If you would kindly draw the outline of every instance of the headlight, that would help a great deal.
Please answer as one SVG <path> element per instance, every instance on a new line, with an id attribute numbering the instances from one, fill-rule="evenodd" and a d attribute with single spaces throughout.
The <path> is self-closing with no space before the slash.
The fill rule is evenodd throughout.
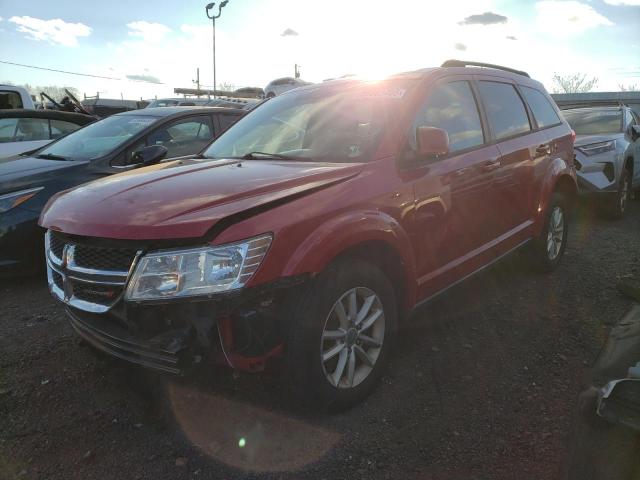
<path id="1" fill-rule="evenodd" d="M 591 156 L 615 150 L 616 146 L 615 139 L 610 141 L 601 142 L 585 145 L 574 147 L 586 155 Z"/>
<path id="2" fill-rule="evenodd" d="M 25 202 L 34 196 L 45 187 L 37 187 L 39 188 L 34 188 L 6 194 L 0 196 L 0 213 L 4 213 L 21 204 Z"/>
<path id="3" fill-rule="evenodd" d="M 272 241 L 271 234 L 266 234 L 242 242 L 226 245 L 205 247 L 185 250 L 168 250 L 147 254 L 140 259 L 126 292 L 126 299 L 136 301 L 199 296 L 238 289 L 244 286 L 258 268 Z"/>

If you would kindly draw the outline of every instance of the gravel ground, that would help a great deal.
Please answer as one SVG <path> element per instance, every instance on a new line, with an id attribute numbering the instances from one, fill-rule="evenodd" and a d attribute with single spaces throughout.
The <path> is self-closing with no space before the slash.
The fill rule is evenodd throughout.
<path id="1" fill-rule="evenodd" d="M 624 221 L 605 222 L 583 205 L 576 214 L 565 259 L 558 271 L 548 277 L 531 273 L 517 253 L 417 312 L 400 336 L 395 354 L 380 387 L 365 403 L 344 414 L 332 415 L 302 411 L 286 403 L 275 373 L 235 376 L 227 369 L 216 369 L 196 380 L 171 382 L 99 357 L 78 341 L 59 306 L 51 299 L 42 278 L 0 282 L 0 477 L 28 479 L 234 479 L 238 478 L 283 479 L 419 479 L 432 480 L 509 479 L 562 479 L 569 450 L 571 419 L 584 377 L 606 338 L 608 328 L 628 310 L 632 302 L 614 289 L 617 276 L 640 272 L 640 202 L 633 202 Z"/>

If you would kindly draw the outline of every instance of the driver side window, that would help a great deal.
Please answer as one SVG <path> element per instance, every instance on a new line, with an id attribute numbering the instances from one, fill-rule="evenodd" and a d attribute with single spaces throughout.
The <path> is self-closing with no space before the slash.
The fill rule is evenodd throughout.
<path id="1" fill-rule="evenodd" d="M 213 130 L 209 116 L 198 116 L 175 121 L 159 128 L 147 136 L 147 141 L 148 145 L 163 145 L 168 151 L 166 158 L 170 158 L 198 153 L 203 148 L 213 139 Z"/>
<path id="2" fill-rule="evenodd" d="M 482 145 L 484 141 L 484 137 L 480 117 L 473 92 L 468 81 L 455 81 L 436 86 L 429 95 L 427 101 L 414 122 L 413 131 L 410 137 L 411 141 L 411 147 L 415 149 L 415 131 L 417 127 L 422 126 L 439 128 L 445 130 L 449 137 L 449 152 L 455 152 Z"/>

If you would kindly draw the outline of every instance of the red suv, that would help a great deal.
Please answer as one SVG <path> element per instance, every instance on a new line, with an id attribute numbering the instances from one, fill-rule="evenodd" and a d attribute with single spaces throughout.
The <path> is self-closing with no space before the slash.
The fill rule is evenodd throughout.
<path id="1" fill-rule="evenodd" d="M 400 74 L 377 82 L 348 79 L 300 88 L 267 101 L 239 121 L 199 156 L 177 159 L 90 183 L 51 199 L 39 223 L 47 229 L 46 252 L 49 284 L 53 295 L 66 305 L 72 327 L 90 344 L 117 357 L 166 372 L 183 373 L 210 358 L 240 370 L 259 371 L 271 357 L 283 356 L 286 376 L 299 396 L 320 406 L 338 409 L 353 405 L 372 391 L 388 358 L 396 327 L 417 306 L 511 252 L 526 246 L 538 268 L 551 271 L 560 263 L 567 241 L 567 212 L 576 197 L 576 176 L 573 161 L 573 133 L 542 85 L 525 73 L 494 65 L 449 61 L 441 67 Z"/>

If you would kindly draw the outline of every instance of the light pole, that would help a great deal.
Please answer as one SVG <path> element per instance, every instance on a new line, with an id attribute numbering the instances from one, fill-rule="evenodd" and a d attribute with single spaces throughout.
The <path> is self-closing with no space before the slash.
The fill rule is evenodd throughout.
<path id="1" fill-rule="evenodd" d="M 213 93 L 214 99 L 216 96 L 216 70 L 215 47 L 215 23 L 216 19 L 220 17 L 222 8 L 226 6 L 229 0 L 224 0 L 219 4 L 218 9 L 218 14 L 214 15 L 209 13 L 214 7 L 216 3 L 213 2 L 206 5 L 206 13 L 208 18 L 212 19 L 213 33 Z"/>

